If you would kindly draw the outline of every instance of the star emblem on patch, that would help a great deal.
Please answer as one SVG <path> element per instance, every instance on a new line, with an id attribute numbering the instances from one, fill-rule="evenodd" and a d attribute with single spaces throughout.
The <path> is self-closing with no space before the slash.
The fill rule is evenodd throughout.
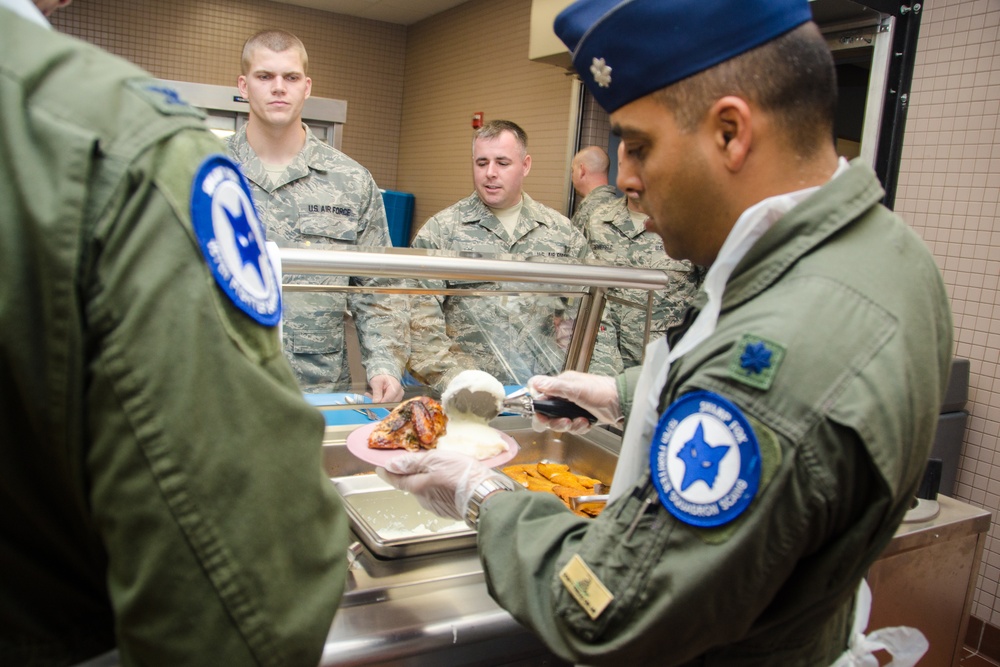
<path id="1" fill-rule="evenodd" d="M 237 164 L 225 155 L 213 155 L 205 159 L 196 174 L 192 185 L 191 208 L 191 221 L 204 257 L 219 287 L 234 305 L 260 324 L 275 327 L 281 320 L 281 302 L 280 281 L 272 266 L 266 250 L 266 235 L 255 210 L 250 189 Z"/>
<path id="2" fill-rule="evenodd" d="M 679 520 L 690 525 L 706 528 L 718 527 L 735 519 L 749 507 L 759 488 L 761 465 L 759 444 L 750 422 L 737 405 L 722 395 L 706 391 L 696 391 L 684 395 L 669 406 L 660 418 L 650 447 L 650 472 L 660 500 L 664 507 Z"/>
<path id="3" fill-rule="evenodd" d="M 267 283 L 261 268 L 263 252 L 248 217 L 246 208 L 239 206 L 236 213 L 227 209 L 222 209 L 233 231 L 233 239 L 237 254 L 242 268 L 248 269 L 255 274 L 262 285 Z"/>
<path id="4" fill-rule="evenodd" d="M 590 69 L 595 81 L 600 87 L 605 88 L 609 87 L 612 80 L 611 76 L 612 68 L 606 64 L 605 59 L 594 57 Z"/>
<path id="5" fill-rule="evenodd" d="M 702 481 L 709 487 L 713 487 L 719 473 L 719 464 L 729 450 L 730 445 L 724 444 L 716 446 L 711 444 L 705 439 L 704 422 L 698 422 L 694 435 L 684 444 L 676 455 L 684 464 L 684 473 L 680 487 L 681 491 L 685 491 L 698 481 Z"/>

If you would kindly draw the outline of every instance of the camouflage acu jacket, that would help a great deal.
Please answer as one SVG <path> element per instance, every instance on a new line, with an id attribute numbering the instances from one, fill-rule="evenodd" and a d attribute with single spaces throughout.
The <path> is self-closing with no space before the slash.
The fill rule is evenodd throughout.
<path id="1" fill-rule="evenodd" d="M 505 384 L 525 384 L 533 374 L 554 374 L 562 370 L 566 354 L 563 345 L 568 341 L 556 336 L 560 323 L 573 318 L 578 306 L 574 299 L 555 296 L 509 295 L 495 297 L 446 295 L 433 297 L 416 297 L 412 300 L 410 369 L 417 378 L 442 389 L 459 370 L 477 368 L 492 374 Z M 523 194 L 523 206 L 513 233 L 509 233 L 477 195 L 473 194 L 430 218 L 419 231 L 411 245 L 418 248 L 452 250 L 492 257 L 503 256 L 521 260 L 538 258 L 554 262 L 575 262 L 591 255 L 586 240 L 566 217 Z M 614 375 L 621 370 L 621 362 L 611 332 L 601 331 L 590 368 L 592 372 Z M 517 289 L 519 284 L 450 280 L 434 282 L 427 287 L 488 290 Z M 525 289 L 537 290 L 545 286 L 523 285 Z"/>
<path id="2" fill-rule="evenodd" d="M 663 336 L 668 328 L 680 322 L 687 307 L 699 289 L 705 272 L 688 261 L 674 260 L 666 254 L 660 237 L 635 222 L 629 214 L 625 198 L 621 197 L 599 206 L 590 216 L 584 230 L 594 257 L 608 264 L 660 269 L 666 272 L 670 278 L 670 288 L 653 292 L 649 341 Z M 623 363 L 626 368 L 641 364 L 644 350 L 646 310 L 648 306 L 647 291 L 614 288 L 610 290 L 604 318 L 614 324 Z"/>
<path id="3" fill-rule="evenodd" d="M 272 241 L 283 247 L 327 249 L 356 246 L 391 246 L 382 195 L 369 172 L 360 164 L 316 138 L 306 126 L 306 145 L 275 183 L 247 141 L 245 125 L 228 141 L 231 154 L 241 164 L 253 190 L 256 207 Z M 351 389 L 344 334 L 344 312 L 350 310 L 356 323 L 367 379 L 383 373 L 400 379 L 409 351 L 407 298 L 400 295 L 293 292 L 284 291 L 283 347 L 304 390 L 312 392 Z M 392 280 L 338 276 L 284 275 L 283 282 L 329 285 L 391 286 Z"/>
<path id="4" fill-rule="evenodd" d="M 571 219 L 574 226 L 582 231 L 586 234 L 586 229 L 587 223 L 591 215 L 599 208 L 611 202 L 618 200 L 623 200 L 622 196 L 613 185 L 607 184 L 596 187 L 582 199 Z"/>

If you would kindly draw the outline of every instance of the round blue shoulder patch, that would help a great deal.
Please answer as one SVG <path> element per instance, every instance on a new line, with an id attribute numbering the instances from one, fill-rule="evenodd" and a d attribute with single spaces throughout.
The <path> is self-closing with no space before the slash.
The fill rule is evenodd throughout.
<path id="1" fill-rule="evenodd" d="M 281 320 L 280 285 L 267 255 L 265 233 L 255 210 L 249 186 L 236 163 L 224 155 L 215 155 L 207 158 L 199 168 L 192 185 L 191 214 L 194 230 L 205 258 L 219 286 L 235 305 L 256 321 L 267 326 L 276 326 Z"/>
<path id="2" fill-rule="evenodd" d="M 669 406 L 658 422 L 650 451 L 650 471 L 661 502 L 668 511 L 683 522 L 700 527 L 716 527 L 727 523 L 741 514 L 755 497 L 759 485 L 761 462 L 757 439 L 747 419 L 736 405 L 722 396 L 708 391 L 697 391 L 684 395 Z"/>

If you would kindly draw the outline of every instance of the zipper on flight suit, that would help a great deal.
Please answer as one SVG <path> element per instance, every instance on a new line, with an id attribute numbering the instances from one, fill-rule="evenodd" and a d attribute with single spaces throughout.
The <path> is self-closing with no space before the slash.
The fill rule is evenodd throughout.
<path id="1" fill-rule="evenodd" d="M 659 498 L 655 488 L 653 488 L 643 500 L 643 505 L 636 514 L 629 526 L 624 538 L 624 542 L 629 542 L 641 519 L 652 506 L 658 504 Z"/>

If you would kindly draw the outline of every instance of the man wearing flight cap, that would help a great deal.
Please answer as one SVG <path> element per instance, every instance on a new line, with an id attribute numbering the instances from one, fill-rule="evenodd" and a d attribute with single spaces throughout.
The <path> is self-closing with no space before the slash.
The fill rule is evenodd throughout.
<path id="1" fill-rule="evenodd" d="M 893 536 L 922 478 L 950 365 L 952 345 L 951 313 L 941 276 L 929 251 L 905 223 L 878 203 L 884 194 L 869 166 L 838 159 L 831 139 L 836 90 L 832 58 L 804 0 L 745 0 L 741 2 L 638 0 L 621 3 L 588 0 L 571 5 L 556 20 L 556 32 L 571 49 L 577 71 L 610 118 L 625 147 L 617 186 L 636 198 L 669 255 L 709 267 L 703 290 L 682 322 L 648 348 L 642 370 L 607 379 L 576 373 L 531 379 L 533 390 L 579 402 L 606 424 L 628 419 L 608 505 L 596 520 L 578 519 L 545 494 L 506 492 L 512 485 L 478 465 L 441 454 L 397 459 L 381 474 L 440 512 L 465 515 L 478 525 L 478 546 L 492 596 L 560 656 L 585 664 L 858 665 L 866 650 L 853 619 L 866 619 L 864 574 Z M 910 653 L 893 664 L 913 665 L 927 645 L 919 633 L 882 634 Z M 583 421 L 551 420 L 550 428 L 582 430 Z"/>

